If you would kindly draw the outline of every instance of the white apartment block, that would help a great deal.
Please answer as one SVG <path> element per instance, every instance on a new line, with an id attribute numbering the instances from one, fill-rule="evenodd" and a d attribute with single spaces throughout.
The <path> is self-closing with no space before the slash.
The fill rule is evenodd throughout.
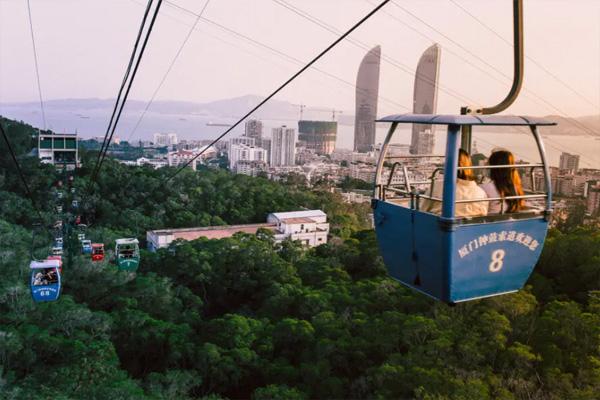
<path id="1" fill-rule="evenodd" d="M 153 143 L 155 147 L 173 146 L 178 144 L 178 138 L 176 133 L 155 133 L 153 136 Z"/>
<path id="2" fill-rule="evenodd" d="M 237 145 L 243 145 L 251 147 L 255 147 L 256 145 L 256 139 L 252 137 L 247 137 L 243 136 L 241 137 L 231 138 L 227 143 L 227 153 L 231 153 L 232 146 Z"/>
<path id="3" fill-rule="evenodd" d="M 272 132 L 270 161 L 270 165 L 274 167 L 283 166 L 291 166 L 295 165 L 296 135 L 294 128 L 288 128 L 285 126 L 273 129 Z"/>
<path id="4" fill-rule="evenodd" d="M 259 147 L 244 145 L 246 144 L 231 144 L 230 149 L 228 154 L 229 162 L 229 166 L 231 170 L 235 169 L 237 164 L 241 161 L 256 161 L 266 163 L 266 155 L 267 153 L 265 149 Z"/>

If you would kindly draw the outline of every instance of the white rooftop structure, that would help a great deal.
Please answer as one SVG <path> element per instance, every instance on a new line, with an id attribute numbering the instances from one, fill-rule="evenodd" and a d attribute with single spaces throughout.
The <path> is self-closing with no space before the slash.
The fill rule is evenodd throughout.
<path id="1" fill-rule="evenodd" d="M 322 219 L 326 222 L 327 214 L 320 210 L 306 210 L 304 211 L 300 211 L 282 212 L 272 213 L 268 215 L 267 220 L 269 222 L 277 222 L 277 220 L 282 220 L 292 218 L 315 218 Z"/>

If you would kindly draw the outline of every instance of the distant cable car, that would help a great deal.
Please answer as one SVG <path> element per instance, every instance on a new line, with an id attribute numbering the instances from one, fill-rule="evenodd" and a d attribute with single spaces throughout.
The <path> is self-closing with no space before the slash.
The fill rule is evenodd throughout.
<path id="1" fill-rule="evenodd" d="M 60 296 L 61 284 L 61 275 L 59 269 L 59 261 L 55 260 L 46 260 L 44 261 L 32 261 L 30 264 L 31 275 L 30 286 L 33 299 L 36 302 L 56 301 Z"/>
<path id="2" fill-rule="evenodd" d="M 91 240 L 82 240 L 81 242 L 82 250 L 82 254 L 92 254 L 92 247 Z"/>
<path id="3" fill-rule="evenodd" d="M 53 255 L 63 255 L 63 250 L 62 246 L 54 246 L 53 248 L 52 246 L 51 253 Z"/>
<path id="4" fill-rule="evenodd" d="M 116 240 L 115 257 L 115 261 L 119 269 L 120 270 L 133 271 L 137 270 L 140 261 L 139 248 L 139 241 L 134 238 L 123 238 Z"/>
<path id="5" fill-rule="evenodd" d="M 77 209 L 79 207 L 79 203 L 78 200 L 72 200 L 72 204 L 71 204 L 73 209 Z"/>
<path id="6" fill-rule="evenodd" d="M 102 261 L 104 258 L 104 244 L 100 243 L 93 243 L 92 246 L 92 253 L 91 257 L 93 262 Z"/>
<path id="7" fill-rule="evenodd" d="M 513 292 L 521 289 L 531 273 L 541 253 L 552 209 L 550 176 L 542 140 L 536 126 L 556 125 L 541 119 L 510 116 L 482 115 L 429 115 L 407 114 L 388 116 L 377 121 L 392 124 L 382 147 L 376 170 L 374 198 L 372 202 L 376 234 L 382 256 L 390 275 L 405 285 L 447 303 L 453 303 Z M 546 188 L 538 192 L 534 185 L 529 195 L 511 197 L 536 201 L 545 200 L 540 208 L 530 208 L 523 212 L 475 217 L 456 217 L 455 212 L 456 203 L 478 202 L 483 200 L 455 200 L 458 169 L 486 169 L 490 166 L 458 167 L 458 157 L 461 126 L 528 126 L 535 139 L 541 159 L 540 164 L 518 164 L 507 166 L 493 166 L 499 168 L 531 169 L 542 169 Z M 443 195 L 441 199 L 432 198 L 429 190 L 418 189 L 433 184 L 436 170 L 429 181 L 410 182 L 407 166 L 400 163 L 390 164 L 394 157 L 386 157 L 397 125 L 403 123 L 448 126 L 446 150 L 443 172 Z M 420 204 L 424 201 L 441 201 L 441 216 L 422 210 Z M 402 183 L 391 183 L 397 166 L 403 175 Z M 391 166 L 392 171 L 384 183 L 383 170 Z"/>

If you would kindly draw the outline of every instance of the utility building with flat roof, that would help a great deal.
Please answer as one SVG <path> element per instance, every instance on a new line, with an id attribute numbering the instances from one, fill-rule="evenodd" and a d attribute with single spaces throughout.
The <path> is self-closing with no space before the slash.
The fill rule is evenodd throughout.
<path id="1" fill-rule="evenodd" d="M 78 138 L 77 134 L 70 134 L 44 133 L 40 132 L 38 136 L 38 156 L 41 163 L 51 164 L 60 167 L 64 166 L 70 170 L 74 169 L 79 166 L 78 149 Z"/>
<path id="2" fill-rule="evenodd" d="M 163 229 L 148 231 L 146 236 L 148 250 L 155 251 L 160 248 L 167 248 L 174 240 L 195 240 L 200 238 L 215 239 L 221 239 L 230 237 L 239 232 L 250 234 L 256 234 L 261 228 L 272 232 L 276 243 L 279 243 L 287 239 L 298 241 L 307 247 L 313 247 L 327 243 L 329 231 L 329 223 L 327 223 L 327 216 L 322 210 L 307 210 L 301 211 L 272 213 L 268 215 L 266 223 L 237 225 L 174 229 Z"/>

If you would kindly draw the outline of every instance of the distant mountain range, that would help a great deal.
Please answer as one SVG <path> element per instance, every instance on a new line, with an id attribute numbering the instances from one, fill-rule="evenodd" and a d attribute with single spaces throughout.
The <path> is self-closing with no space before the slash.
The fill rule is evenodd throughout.
<path id="1" fill-rule="evenodd" d="M 147 137 L 150 132 L 176 130 L 184 134 L 197 131 L 208 122 L 217 123 L 232 123 L 261 101 L 263 97 L 251 95 L 202 103 L 179 101 L 154 101 L 137 133 Z M 70 99 L 50 100 L 45 102 L 46 116 L 50 127 L 57 131 L 72 131 L 77 130 L 85 135 L 96 135 L 104 132 L 115 99 L 90 99 Z M 543 134 L 580 135 L 591 133 L 600 136 L 600 116 L 584 116 L 573 119 L 550 115 L 545 118 L 558 122 L 558 126 L 545 128 Z M 300 107 L 287 101 L 271 100 L 255 113 L 253 117 L 274 121 L 297 121 L 300 117 Z M 23 102 L 21 103 L 0 103 L 0 114 L 9 118 L 18 119 L 36 125 L 40 123 L 39 102 Z M 127 103 L 120 126 L 124 132 L 132 130 L 146 106 L 145 101 L 131 100 Z M 332 116 L 327 107 L 308 107 L 304 110 L 303 119 L 330 120 Z M 354 125 L 354 116 L 350 112 L 335 116 L 341 125 Z"/>

